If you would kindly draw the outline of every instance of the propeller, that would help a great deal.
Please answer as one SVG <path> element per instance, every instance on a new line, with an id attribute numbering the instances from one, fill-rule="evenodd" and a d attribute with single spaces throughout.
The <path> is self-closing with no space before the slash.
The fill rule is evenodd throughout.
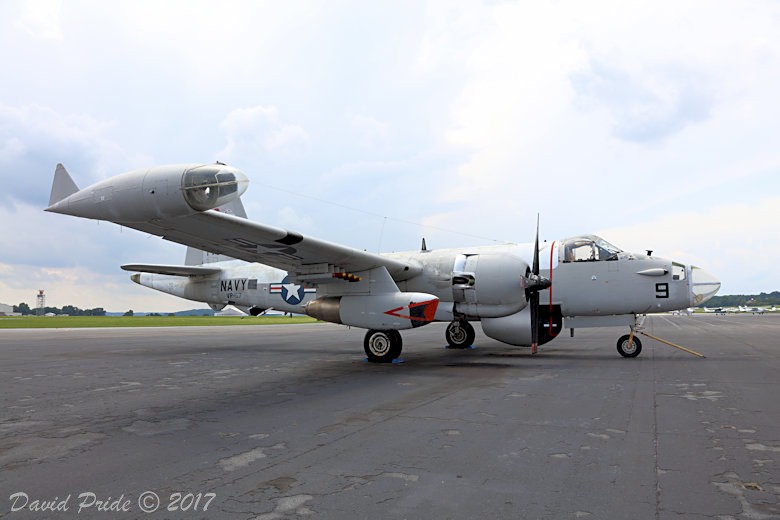
<path id="1" fill-rule="evenodd" d="M 539 312 L 539 291 L 547 289 L 551 286 L 551 281 L 539 275 L 539 216 L 537 213 L 537 224 L 532 268 L 530 273 L 527 273 L 525 282 L 526 290 L 526 294 L 530 308 L 531 320 L 531 331 L 532 341 L 531 348 L 532 354 L 536 354 L 538 349 L 538 334 L 539 322 L 538 318 Z"/>

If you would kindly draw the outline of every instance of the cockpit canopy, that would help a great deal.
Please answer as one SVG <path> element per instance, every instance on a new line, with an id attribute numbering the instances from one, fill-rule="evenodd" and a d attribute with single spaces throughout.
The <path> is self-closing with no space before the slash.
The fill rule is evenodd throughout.
<path id="1" fill-rule="evenodd" d="M 599 237 L 594 235 L 583 235 L 564 239 L 559 250 L 559 262 L 581 262 L 608 261 L 617 260 L 622 250 Z"/>
<path id="2" fill-rule="evenodd" d="M 214 165 L 202 165 L 186 170 L 182 178 L 182 187 L 185 199 L 192 208 L 198 211 L 203 211 L 217 207 L 239 197 L 247 190 L 248 180 L 241 170 L 218 163 Z"/>

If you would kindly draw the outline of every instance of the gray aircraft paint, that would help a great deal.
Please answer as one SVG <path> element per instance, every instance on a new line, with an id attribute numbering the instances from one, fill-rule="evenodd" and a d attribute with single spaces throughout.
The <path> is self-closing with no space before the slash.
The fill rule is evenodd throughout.
<path id="1" fill-rule="evenodd" d="M 194 164 L 161 166 L 128 172 L 79 190 L 62 165 L 56 168 L 48 211 L 109 221 L 194 248 L 189 250 L 185 266 L 125 265 L 138 271 L 132 278 L 137 283 L 184 298 L 209 303 L 213 308 L 231 303 L 244 308 L 272 308 L 290 312 L 307 312 L 323 319 L 370 329 L 404 329 L 431 321 L 482 320 L 485 334 L 510 344 L 527 344 L 530 318 L 526 288 L 541 288 L 529 274 L 534 255 L 534 244 L 517 244 L 386 254 L 374 254 L 247 220 L 239 199 L 250 181 L 239 169 L 219 164 L 213 165 Z M 597 236 L 585 235 L 539 245 L 540 275 L 552 284 L 539 292 L 539 307 L 548 313 L 551 327 L 555 316 L 587 324 L 587 317 L 600 317 L 599 323 L 624 324 L 628 315 L 682 309 L 701 303 L 716 292 L 721 284 L 711 275 L 698 268 L 662 258 L 620 251 Z M 229 262 L 210 262 L 225 257 L 237 259 Z M 240 210 L 220 211 L 232 207 Z"/>

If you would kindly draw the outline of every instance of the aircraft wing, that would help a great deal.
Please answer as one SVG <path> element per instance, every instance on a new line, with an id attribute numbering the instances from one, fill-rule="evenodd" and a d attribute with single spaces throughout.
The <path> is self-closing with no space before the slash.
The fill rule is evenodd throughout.
<path id="1" fill-rule="evenodd" d="M 334 273 L 357 273 L 384 266 L 395 281 L 406 279 L 420 272 L 421 266 L 344 246 L 259 223 L 217 211 L 211 210 L 186 216 L 168 219 L 155 219 L 145 222 L 116 222 L 122 225 L 162 237 L 167 240 L 250 262 L 257 262 L 288 271 L 303 281 L 326 283 L 325 277 Z"/>
<path id="2" fill-rule="evenodd" d="M 200 276 L 220 273 L 222 269 L 214 267 L 179 265 L 149 264 L 125 264 L 120 267 L 127 271 L 169 275 L 182 276 Z"/>
<path id="3" fill-rule="evenodd" d="M 112 222 L 158 236 L 170 241 L 249 262 L 256 262 L 284 270 L 301 283 L 357 282 L 364 278 L 358 273 L 367 273 L 371 270 L 385 268 L 394 281 L 405 280 L 421 272 L 422 265 L 359 250 L 247 220 L 243 211 L 227 211 L 246 189 L 248 179 L 240 170 L 218 163 L 214 165 L 170 165 L 128 172 L 99 182 L 80 191 L 62 165 L 57 166 L 47 211 Z M 151 269 L 171 271 L 170 267 L 146 266 Z M 185 275 L 191 272 L 178 270 Z"/>

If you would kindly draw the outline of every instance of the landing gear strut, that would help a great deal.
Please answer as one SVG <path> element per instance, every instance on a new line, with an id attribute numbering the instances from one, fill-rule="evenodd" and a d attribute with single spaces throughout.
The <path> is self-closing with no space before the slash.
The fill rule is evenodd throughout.
<path id="1" fill-rule="evenodd" d="M 448 348 L 459 349 L 467 348 L 472 345 L 475 339 L 475 332 L 473 327 L 468 321 L 462 320 L 457 320 L 450 323 L 447 327 L 445 333 L 446 340 L 448 344 Z"/>
<path id="2" fill-rule="evenodd" d="M 380 363 L 389 363 L 400 356 L 402 349 L 402 339 L 400 333 L 396 330 L 369 330 L 366 334 L 364 340 L 364 348 L 369 362 Z"/>

